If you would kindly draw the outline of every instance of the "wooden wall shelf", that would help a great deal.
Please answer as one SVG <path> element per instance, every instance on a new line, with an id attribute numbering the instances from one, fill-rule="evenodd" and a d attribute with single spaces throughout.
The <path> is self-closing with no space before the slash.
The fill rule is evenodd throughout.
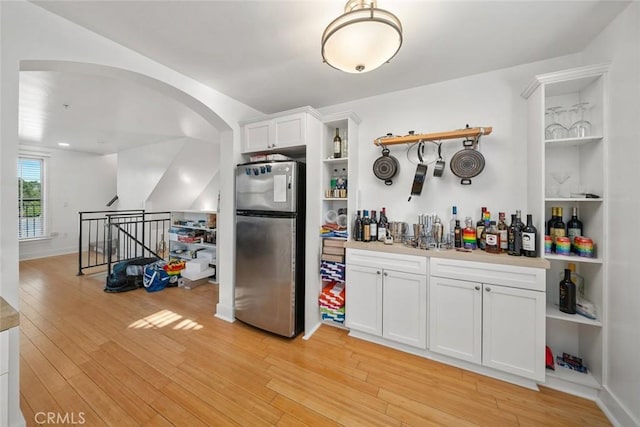
<path id="1" fill-rule="evenodd" d="M 380 146 L 384 146 L 400 144 L 414 143 L 420 141 L 434 141 L 452 139 L 469 138 L 476 139 L 483 135 L 489 135 L 492 131 L 492 127 L 474 127 L 450 131 L 424 134 L 417 134 L 398 137 L 379 137 L 374 140 L 374 144 Z"/>

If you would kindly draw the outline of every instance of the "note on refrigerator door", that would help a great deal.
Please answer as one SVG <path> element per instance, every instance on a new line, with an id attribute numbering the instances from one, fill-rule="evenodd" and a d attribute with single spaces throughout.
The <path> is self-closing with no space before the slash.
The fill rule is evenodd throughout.
<path id="1" fill-rule="evenodd" d="M 274 175 L 274 202 L 287 202 L 287 196 L 286 192 L 287 182 L 286 183 L 287 175 Z"/>

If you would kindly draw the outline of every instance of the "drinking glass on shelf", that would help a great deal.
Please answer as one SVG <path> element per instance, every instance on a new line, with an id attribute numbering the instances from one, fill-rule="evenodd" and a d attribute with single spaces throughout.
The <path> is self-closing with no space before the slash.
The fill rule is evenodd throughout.
<path id="1" fill-rule="evenodd" d="M 563 197 L 561 190 L 563 184 L 571 177 L 571 173 L 564 171 L 560 172 L 551 172 L 551 176 L 557 184 L 556 186 L 552 186 L 552 190 L 553 196 L 558 196 Z"/>
<path id="2" fill-rule="evenodd" d="M 576 138 L 586 137 L 591 135 L 591 123 L 584 119 L 584 112 L 588 109 L 589 103 L 587 102 L 582 102 L 572 106 L 572 110 L 573 109 L 579 112 L 579 120 L 572 124 L 570 128 L 568 133 L 569 137 Z"/>
<path id="3" fill-rule="evenodd" d="M 566 113 L 566 110 L 559 106 L 555 107 L 551 107 L 547 108 L 547 111 L 550 111 L 552 115 L 552 123 L 548 125 L 545 129 L 545 139 L 557 139 L 566 138 L 568 134 L 567 128 L 560 123 L 560 116 Z"/>

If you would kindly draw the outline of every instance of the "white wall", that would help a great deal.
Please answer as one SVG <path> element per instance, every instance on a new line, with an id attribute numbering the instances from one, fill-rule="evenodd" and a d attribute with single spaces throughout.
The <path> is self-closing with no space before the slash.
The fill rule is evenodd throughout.
<path id="1" fill-rule="evenodd" d="M 573 55 L 386 94 L 321 109 L 322 113 L 352 110 L 362 119 L 359 129 L 359 161 L 358 166 L 359 200 L 357 209 L 376 209 L 386 207 L 389 221 L 416 222 L 416 214 L 423 212 L 435 212 L 448 221 L 452 205 L 458 206 L 458 217 L 470 216 L 477 222 L 481 206 L 486 206 L 496 220 L 498 212 L 515 213 L 515 209 L 522 209 L 523 217 L 526 213 L 526 103 L 519 95 L 535 74 L 573 67 L 579 64 L 579 55 Z M 464 128 L 467 123 L 471 126 L 493 126 L 493 133 L 481 139 L 480 150 L 486 161 L 484 171 L 473 180 L 471 185 L 463 186 L 449 168 L 449 161 L 454 153 L 462 149 L 462 140 L 450 140 L 442 142 L 442 153 L 447 165 L 442 178 L 433 178 L 433 165 L 429 165 L 428 175 L 421 194 L 408 201 L 417 161 L 415 147 L 411 152 L 413 163 L 406 159 L 406 145 L 391 146 L 391 153 L 400 162 L 400 171 L 390 187 L 377 179 L 371 169 L 376 158 L 380 156 L 380 149 L 372 144 L 375 138 L 390 132 L 396 135 L 406 135 L 410 129 L 422 134 Z M 534 218 L 535 225 L 542 230 L 544 218 Z"/>
<path id="2" fill-rule="evenodd" d="M 47 206 L 49 214 L 49 228 L 52 235 L 50 239 L 23 242 L 19 244 L 20 260 L 77 252 L 78 246 L 78 212 L 83 211 L 102 210 L 109 209 L 104 206 L 116 193 L 116 155 L 97 155 L 64 150 L 51 149 L 47 151 L 51 155 L 46 159 Z M 25 145 L 24 149 L 30 152 L 35 152 Z"/>
<path id="3" fill-rule="evenodd" d="M 640 288 L 639 284 L 640 264 L 631 261 L 631 256 L 637 254 L 638 245 L 637 234 L 634 230 L 640 208 L 640 193 L 637 189 L 638 177 L 638 168 L 636 159 L 640 158 L 640 128 L 637 123 L 640 118 L 640 3 L 633 2 L 583 51 L 584 65 L 611 61 L 609 84 L 610 95 L 609 160 L 609 226 L 607 231 L 609 244 L 608 293 L 608 313 L 606 324 L 605 392 L 600 396 L 622 425 L 640 425 L 640 366 L 637 361 L 640 350 Z"/>

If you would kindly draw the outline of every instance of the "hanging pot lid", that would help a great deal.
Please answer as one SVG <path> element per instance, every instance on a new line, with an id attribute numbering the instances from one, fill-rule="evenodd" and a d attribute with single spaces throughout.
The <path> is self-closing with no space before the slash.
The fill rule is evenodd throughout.
<path id="1" fill-rule="evenodd" d="M 376 159 L 373 165 L 373 172 L 376 177 L 384 181 L 386 185 L 392 185 L 392 179 L 398 172 L 399 168 L 399 164 L 396 158 L 390 155 L 390 152 L 388 148 L 384 147 L 382 150 L 382 156 Z"/>
<path id="2" fill-rule="evenodd" d="M 463 149 L 454 154 L 450 161 L 450 169 L 457 177 L 461 178 L 461 184 L 466 185 L 472 184 L 470 179 L 480 174 L 483 170 L 485 165 L 485 161 L 484 157 L 480 152 L 476 150 L 476 141 L 470 140 L 465 140 L 463 143 L 464 147 Z"/>

